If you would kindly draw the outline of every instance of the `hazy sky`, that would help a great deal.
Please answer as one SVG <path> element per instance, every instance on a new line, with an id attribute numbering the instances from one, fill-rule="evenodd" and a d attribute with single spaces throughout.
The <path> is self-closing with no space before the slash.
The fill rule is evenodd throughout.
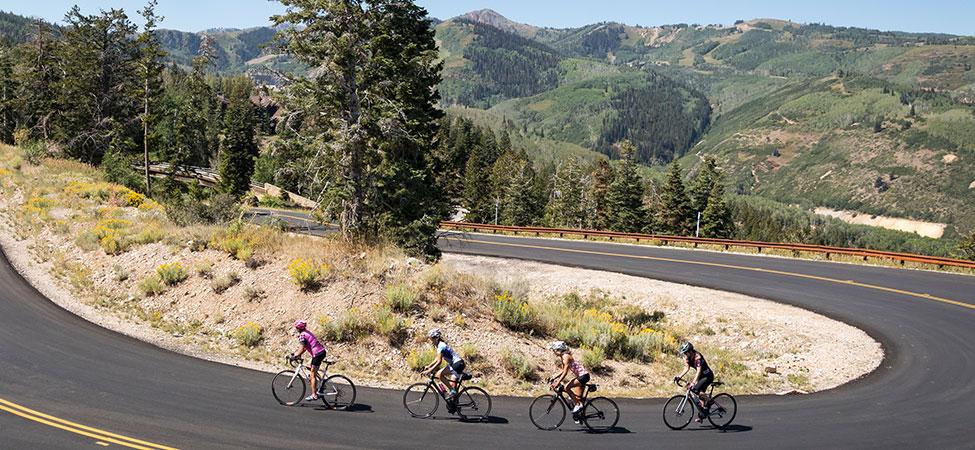
<path id="1" fill-rule="evenodd" d="M 820 22 L 834 25 L 866 27 L 887 30 L 941 32 L 956 34 L 975 35 L 975 1 L 957 0 L 818 0 L 814 1 L 760 0 L 733 1 L 729 0 L 418 0 L 434 17 L 447 18 L 475 9 L 491 8 L 514 20 L 541 26 L 564 27 L 576 26 L 602 21 L 617 21 L 629 24 L 652 25 L 676 23 L 731 23 L 737 19 L 768 17 L 787 19 L 803 23 Z M 283 9 L 278 2 L 263 0 L 159 0 L 159 11 L 166 17 L 163 27 L 191 31 L 220 27 L 246 27 L 268 24 L 268 16 Z M 75 0 L 0 0 L 0 9 L 51 20 L 60 20 L 71 5 L 78 3 L 85 12 L 94 12 L 101 8 L 122 7 L 135 17 L 145 0 Z"/>

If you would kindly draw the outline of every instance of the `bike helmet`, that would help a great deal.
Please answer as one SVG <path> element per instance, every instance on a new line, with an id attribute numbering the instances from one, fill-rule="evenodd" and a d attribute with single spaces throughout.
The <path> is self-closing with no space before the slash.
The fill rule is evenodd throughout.
<path id="1" fill-rule="evenodd" d="M 306 321 L 302 320 L 298 320 L 294 322 L 294 328 L 300 331 L 301 331 L 305 330 L 307 325 Z"/>
<path id="2" fill-rule="evenodd" d="M 563 352 L 568 351 L 568 345 L 563 341 L 555 341 L 549 344 L 549 349 L 555 351 Z"/>
<path id="3" fill-rule="evenodd" d="M 693 345 L 689 342 L 685 342 L 680 346 L 679 351 L 679 355 L 683 355 L 690 351 L 693 351 L 694 349 Z"/>
<path id="4" fill-rule="evenodd" d="M 440 339 L 442 336 L 440 329 L 436 328 L 431 330 L 428 333 L 428 338 L 436 338 Z"/>

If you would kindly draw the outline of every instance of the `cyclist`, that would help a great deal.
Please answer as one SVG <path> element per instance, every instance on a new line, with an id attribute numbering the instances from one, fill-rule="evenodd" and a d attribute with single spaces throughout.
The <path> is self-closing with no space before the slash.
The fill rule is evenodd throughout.
<path id="1" fill-rule="evenodd" d="M 319 369 L 326 356 L 326 350 L 323 344 L 319 341 L 315 335 L 308 330 L 306 321 L 302 320 L 296 320 L 293 327 L 298 331 L 298 339 L 301 346 L 297 352 L 289 355 L 289 359 L 296 360 L 306 351 L 311 355 L 310 370 L 311 374 L 310 379 L 312 394 L 304 400 L 306 401 L 316 401 L 319 397 L 317 388 L 319 373 Z"/>
<path id="2" fill-rule="evenodd" d="M 443 339 L 440 329 L 431 329 L 428 334 L 431 343 L 437 350 L 437 358 L 430 364 L 426 367 L 422 373 L 429 374 L 435 369 L 440 366 L 441 362 L 446 361 L 446 365 L 438 371 L 436 375 L 449 390 L 448 399 L 451 400 L 456 397 L 460 379 L 466 367 L 466 363 Z"/>
<path id="3" fill-rule="evenodd" d="M 562 341 L 555 341 L 550 344 L 549 347 L 562 363 L 561 372 L 552 379 L 551 386 L 553 390 L 557 388 L 567 376 L 570 371 L 575 377 L 565 385 L 566 391 L 573 403 L 572 413 L 574 417 L 583 407 L 582 402 L 583 390 L 590 379 L 590 374 L 574 356 L 566 343 Z"/>
<path id="4" fill-rule="evenodd" d="M 690 342 L 684 342 L 679 349 L 679 354 L 684 357 L 686 368 L 680 375 L 674 378 L 675 381 L 682 379 L 685 374 L 693 368 L 696 370 L 693 380 L 686 384 L 686 388 L 697 394 L 700 408 L 698 417 L 696 421 L 701 423 L 705 415 L 706 408 L 708 398 L 705 391 L 711 384 L 714 380 L 714 374 L 701 353 L 696 351 Z"/>

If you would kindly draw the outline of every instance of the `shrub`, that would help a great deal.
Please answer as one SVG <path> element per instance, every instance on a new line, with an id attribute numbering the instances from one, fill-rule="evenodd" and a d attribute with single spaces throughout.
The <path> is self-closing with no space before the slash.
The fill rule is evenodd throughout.
<path id="1" fill-rule="evenodd" d="M 325 274 L 330 273 L 330 268 L 325 264 L 318 265 L 312 260 L 301 258 L 295 258 L 288 266 L 289 273 L 295 283 L 304 291 L 313 290 L 319 287 Z"/>
<path id="2" fill-rule="evenodd" d="M 582 355 L 582 362 L 585 367 L 591 370 L 599 370 L 602 366 L 606 358 L 605 351 L 599 347 L 593 347 L 595 348 L 583 350 Z"/>
<path id="3" fill-rule="evenodd" d="M 474 344 L 466 343 L 461 346 L 460 351 L 461 357 L 465 359 L 469 363 L 473 363 L 478 361 L 482 359 L 482 356 Z"/>
<path id="4" fill-rule="evenodd" d="M 424 368 L 435 360 L 437 355 L 434 349 L 427 348 L 422 350 L 412 349 L 406 357 L 407 365 L 413 370 L 418 372 L 424 369 Z"/>
<path id="5" fill-rule="evenodd" d="M 113 279 L 118 283 L 126 282 L 129 278 L 129 272 L 120 266 L 116 265 L 113 268 Z"/>
<path id="6" fill-rule="evenodd" d="M 660 311 L 649 312 L 644 308 L 634 305 L 620 305 L 613 310 L 612 314 L 615 320 L 625 324 L 630 327 L 640 329 L 657 323 L 664 318 L 664 313 Z"/>
<path id="7" fill-rule="evenodd" d="M 156 270 L 156 272 L 159 277 L 166 285 L 173 286 L 177 285 L 189 278 L 187 272 L 179 261 L 174 263 L 164 264 L 160 265 Z"/>
<path id="8" fill-rule="evenodd" d="M 493 310 L 496 320 L 509 329 L 516 331 L 531 331 L 535 329 L 537 324 L 537 312 L 527 301 L 514 299 L 508 292 L 504 292 L 497 296 L 493 308 Z"/>
<path id="9" fill-rule="evenodd" d="M 231 272 L 223 276 L 216 278 L 211 281 L 211 287 L 214 292 L 218 294 L 221 294 L 227 290 L 240 282 L 240 276 L 235 272 Z"/>
<path id="10" fill-rule="evenodd" d="M 142 245 L 149 244 L 161 241 L 166 237 L 166 233 L 157 225 L 153 224 L 149 224 L 131 238 L 131 242 Z"/>
<path id="11" fill-rule="evenodd" d="M 24 160 L 33 165 L 39 165 L 43 158 L 47 156 L 48 152 L 48 148 L 45 143 L 38 141 L 32 141 L 34 142 L 29 142 L 23 146 L 23 150 Z"/>
<path id="12" fill-rule="evenodd" d="M 248 347 L 255 347 L 263 338 L 263 328 L 259 325 L 253 322 L 250 322 L 239 327 L 230 333 L 230 336 L 238 342 L 238 344 Z"/>
<path id="13" fill-rule="evenodd" d="M 537 377 L 534 366 L 522 352 L 507 348 L 503 348 L 501 356 L 501 364 L 506 372 L 517 379 L 527 381 L 535 381 Z"/>
<path id="14" fill-rule="evenodd" d="M 326 339 L 335 342 L 345 342 L 352 343 L 357 341 L 369 333 L 373 331 L 374 325 L 368 321 L 358 309 L 353 308 L 333 319 L 325 321 L 320 320 Z"/>
<path id="15" fill-rule="evenodd" d="M 405 341 L 408 336 L 408 332 L 407 323 L 405 319 L 395 313 L 389 308 L 384 306 L 379 308 L 376 312 L 376 319 L 375 330 L 377 333 L 386 337 L 389 343 L 395 347 L 401 346 Z"/>
<path id="16" fill-rule="evenodd" d="M 213 276 L 213 263 L 207 260 L 198 263 L 194 266 L 194 270 L 197 275 L 203 278 L 207 279 L 211 279 Z"/>
<path id="17" fill-rule="evenodd" d="M 248 302 L 252 302 L 261 300 L 267 296 L 264 290 L 260 288 L 247 287 L 244 291 L 244 297 Z"/>
<path id="18" fill-rule="evenodd" d="M 387 306 L 394 311 L 402 313 L 406 313 L 412 311 L 417 305 L 420 295 L 418 292 L 403 284 L 396 284 L 388 287 L 385 292 Z"/>
<path id="19" fill-rule="evenodd" d="M 165 288 L 161 280 L 158 275 L 152 275 L 139 283 L 138 288 L 145 297 L 157 296 L 164 292 Z"/>

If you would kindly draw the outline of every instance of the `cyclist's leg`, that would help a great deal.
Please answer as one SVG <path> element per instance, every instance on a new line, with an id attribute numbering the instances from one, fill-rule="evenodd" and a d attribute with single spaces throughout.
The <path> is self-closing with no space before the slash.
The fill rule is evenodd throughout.
<path id="1" fill-rule="evenodd" d="M 573 402 L 574 406 L 579 404 L 581 400 L 582 392 L 582 387 L 580 382 L 578 378 L 574 378 L 566 384 L 566 391 Z"/>
<path id="2" fill-rule="evenodd" d="M 318 391 L 319 365 L 310 365 L 309 368 L 309 379 L 312 393 L 311 397 L 316 398 L 318 397 Z"/>

